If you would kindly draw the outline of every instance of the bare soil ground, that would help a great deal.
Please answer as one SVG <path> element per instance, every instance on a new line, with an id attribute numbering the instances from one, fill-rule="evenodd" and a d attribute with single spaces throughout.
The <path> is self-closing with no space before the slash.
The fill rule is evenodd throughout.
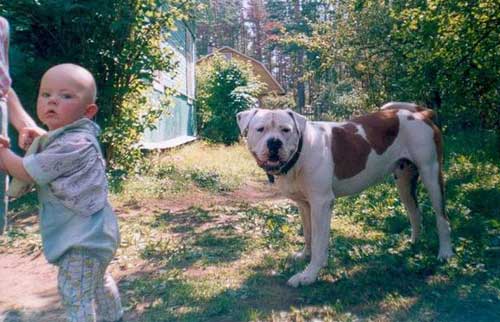
<path id="1" fill-rule="evenodd" d="M 0 321 L 7 322 L 53 322 L 66 321 L 57 290 L 57 268 L 47 263 L 40 250 L 28 256 L 20 250 L 10 249 L 0 251 Z M 191 207 L 199 205 L 214 204 L 222 205 L 245 201 L 249 203 L 257 202 L 278 197 L 277 191 L 270 185 L 259 182 L 250 182 L 234 192 L 223 194 L 192 193 L 173 200 L 156 200 L 152 203 L 148 202 L 148 208 L 167 210 L 174 214 L 179 213 Z M 132 276 L 137 272 L 147 270 L 147 263 L 138 262 L 125 268 L 113 263 L 108 268 L 119 284 L 123 276 Z M 123 205 L 115 210 L 119 216 L 127 216 L 134 212 L 134 207 L 143 210 L 144 205 Z M 124 321 L 136 321 L 135 312 L 129 312 L 124 316 Z M 122 297 L 127 295 L 122 293 Z"/>

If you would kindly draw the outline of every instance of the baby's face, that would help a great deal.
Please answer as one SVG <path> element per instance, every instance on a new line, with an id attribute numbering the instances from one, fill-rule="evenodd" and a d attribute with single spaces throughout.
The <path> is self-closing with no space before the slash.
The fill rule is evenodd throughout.
<path id="1" fill-rule="evenodd" d="M 68 70 L 63 67 L 55 67 L 46 72 L 41 81 L 37 103 L 37 116 L 51 131 L 72 123 L 79 119 L 86 117 L 87 107 L 93 104 L 92 94 L 88 79 L 81 75 L 78 71 Z"/>

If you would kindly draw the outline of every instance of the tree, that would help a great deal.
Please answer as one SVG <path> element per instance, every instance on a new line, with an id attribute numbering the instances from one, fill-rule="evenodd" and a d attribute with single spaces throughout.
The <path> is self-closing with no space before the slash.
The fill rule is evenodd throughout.
<path id="1" fill-rule="evenodd" d="M 262 0 L 249 0 L 248 3 L 246 22 L 251 29 L 251 33 L 253 36 L 251 41 L 253 49 L 252 56 L 258 60 L 263 62 L 264 54 L 264 48 L 266 41 L 265 27 L 266 21 L 266 13 L 263 2 Z"/>
<path id="2" fill-rule="evenodd" d="M 376 106 L 387 100 L 409 100 L 424 104 L 437 110 L 442 123 L 445 119 L 448 126 L 461 127 L 483 127 L 500 129 L 500 103 L 500 63 L 500 2 L 491 0 L 481 1 L 418 0 L 408 1 L 399 0 L 389 1 L 368 0 L 364 1 L 331 1 L 331 10 L 329 19 L 313 23 L 314 31 L 302 43 L 309 51 L 317 54 L 319 65 L 309 66 L 312 73 L 323 76 L 331 73 L 335 78 L 328 83 L 339 84 L 345 82 L 361 96 L 366 95 L 368 106 Z"/>
<path id="3" fill-rule="evenodd" d="M 404 64 L 408 73 L 408 81 L 417 74 L 422 74 L 434 84 L 419 83 L 421 92 L 427 92 L 427 101 L 432 107 L 440 108 L 451 124 L 463 127 L 478 126 L 500 130 L 500 94 L 499 90 L 500 86 L 500 3 L 491 0 L 481 1 L 456 1 L 434 0 L 427 3 L 403 8 L 397 13 L 399 22 L 393 33 L 396 39 L 400 42 L 403 55 L 410 58 Z M 407 44 L 414 44 L 412 51 Z"/>
<path id="4" fill-rule="evenodd" d="M 199 55 L 205 55 L 209 53 L 210 47 L 221 48 L 219 47 L 228 46 L 245 52 L 243 44 L 246 41 L 242 39 L 241 28 L 243 24 L 241 15 L 243 3 L 242 0 L 202 0 L 197 15 L 197 51 Z"/>
<path id="5" fill-rule="evenodd" d="M 125 174 L 135 169 L 140 159 L 140 153 L 136 144 L 146 128 L 152 127 L 163 111 L 153 108 L 147 102 L 147 95 L 157 70 L 172 71 L 175 65 L 172 59 L 172 53 L 163 45 L 168 36 L 168 31 L 174 29 L 175 21 L 187 18 L 194 5 L 193 0 L 171 0 L 167 2 L 158 0 L 128 0 L 118 1 L 82 0 L 19 0 L 4 2 L 0 5 L 0 13 L 9 19 L 13 28 L 12 37 L 13 47 L 28 59 L 16 62 L 23 65 L 23 75 L 13 73 L 20 83 L 26 79 L 39 80 L 42 73 L 51 65 L 66 62 L 77 63 L 89 69 L 95 76 L 98 88 L 98 103 L 100 110 L 97 120 L 103 129 L 102 140 L 105 145 L 107 158 L 114 173 Z M 30 88 L 31 93 L 37 92 L 34 88 Z M 20 65 L 13 65 L 14 70 Z"/>

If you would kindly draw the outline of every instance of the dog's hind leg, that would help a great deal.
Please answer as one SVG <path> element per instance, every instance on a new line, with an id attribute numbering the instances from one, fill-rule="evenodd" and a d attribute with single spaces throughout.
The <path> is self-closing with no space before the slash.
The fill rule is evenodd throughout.
<path id="1" fill-rule="evenodd" d="M 414 243 L 418 240 L 421 230 L 421 213 L 418 207 L 418 202 L 416 192 L 419 173 L 416 167 L 413 163 L 406 159 L 401 159 L 397 164 L 394 173 L 396 184 L 400 198 L 406 209 L 408 214 L 412 229 L 411 234 L 411 242 Z"/>
<path id="2" fill-rule="evenodd" d="M 296 260 L 303 260 L 308 258 L 311 254 L 311 212 L 310 205 L 305 201 L 295 201 L 298 207 L 301 215 L 303 227 L 304 247 L 303 251 L 295 253 L 292 257 Z"/>
<path id="3" fill-rule="evenodd" d="M 451 230 L 449 221 L 445 213 L 444 200 L 444 190 L 441 169 L 439 163 L 436 161 L 435 163 L 419 167 L 419 171 L 424 185 L 427 190 L 432 203 L 433 208 L 436 214 L 436 221 L 439 238 L 439 249 L 438 258 L 442 260 L 450 258 L 453 254 L 450 235 Z"/>

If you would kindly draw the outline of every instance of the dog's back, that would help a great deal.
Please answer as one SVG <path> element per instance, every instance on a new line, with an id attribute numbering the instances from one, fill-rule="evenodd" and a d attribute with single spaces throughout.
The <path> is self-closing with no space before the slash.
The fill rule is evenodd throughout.
<path id="1" fill-rule="evenodd" d="M 381 108 L 381 110 L 394 109 L 399 110 L 404 109 L 402 110 L 407 110 L 411 112 L 420 114 L 421 115 L 423 119 L 433 120 L 436 116 L 434 111 L 425 107 L 420 106 L 414 103 L 402 102 L 391 102 L 384 104 Z"/>

